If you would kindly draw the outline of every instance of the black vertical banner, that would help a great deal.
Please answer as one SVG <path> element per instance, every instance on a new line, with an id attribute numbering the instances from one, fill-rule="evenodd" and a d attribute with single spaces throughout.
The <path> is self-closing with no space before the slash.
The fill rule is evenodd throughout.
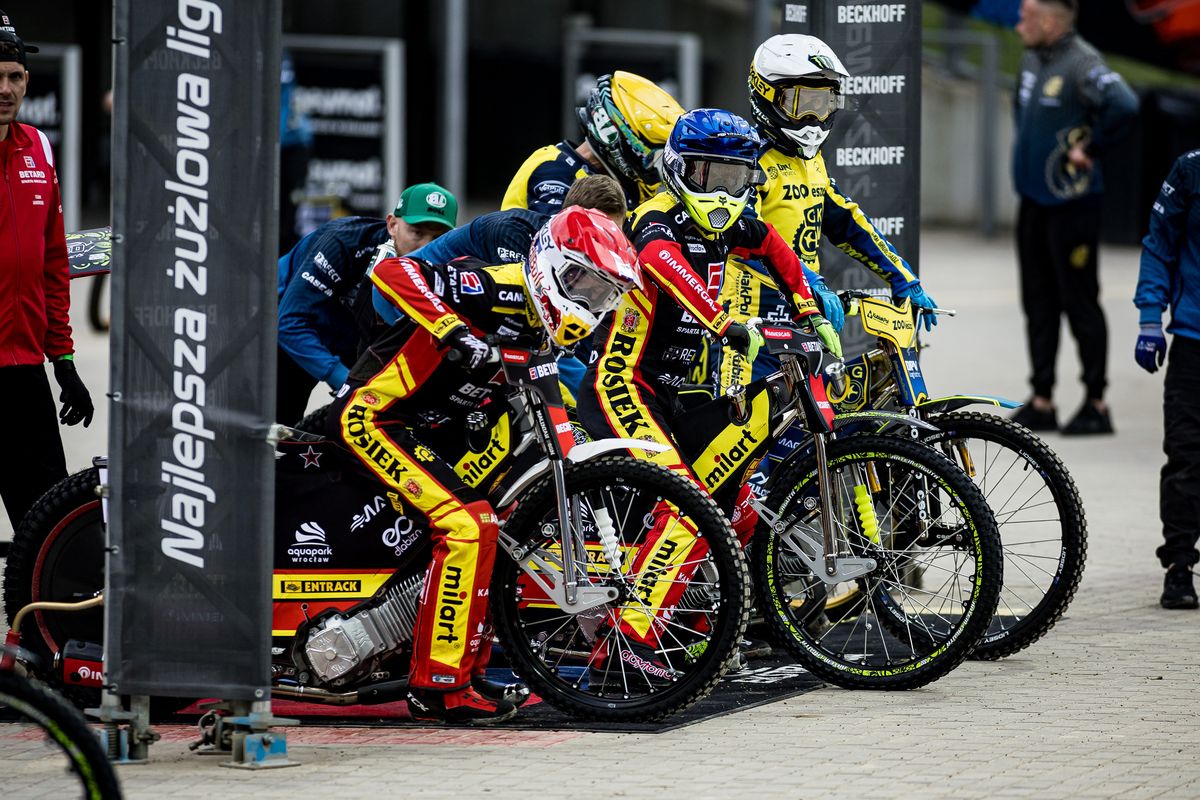
<path id="1" fill-rule="evenodd" d="M 114 107 L 114 283 L 108 581 L 105 652 L 109 679 L 121 694 L 205 696 L 250 700 L 265 698 L 269 685 L 270 597 L 273 449 L 266 439 L 273 411 L 275 287 L 281 11 L 279 0 L 118 0 L 115 6 Z"/>
<path id="2" fill-rule="evenodd" d="M 830 174 L 842 191 L 859 204 L 864 212 L 916 272 L 919 249 L 921 67 L 921 1 L 913 0 L 898 2 L 853 2 L 810 0 L 806 2 L 784 2 L 782 33 L 807 33 L 823 39 L 841 59 L 851 77 L 842 85 L 848 100 L 822 150 Z M 822 270 L 832 288 L 886 289 L 877 277 L 825 241 L 820 254 Z M 847 349 L 860 350 L 866 340 L 854 341 L 852 334 Z"/>

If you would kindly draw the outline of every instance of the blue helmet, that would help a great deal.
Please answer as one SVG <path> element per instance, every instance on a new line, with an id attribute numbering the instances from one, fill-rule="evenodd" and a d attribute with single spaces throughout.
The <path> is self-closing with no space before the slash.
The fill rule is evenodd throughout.
<path id="1" fill-rule="evenodd" d="M 683 203 L 689 215 L 702 228 L 718 234 L 727 229 L 741 216 L 755 186 L 762 181 L 757 162 L 765 144 L 752 125 L 740 116 L 722 109 L 696 109 L 683 114 L 676 122 L 663 151 L 662 172 L 667 186 Z"/>

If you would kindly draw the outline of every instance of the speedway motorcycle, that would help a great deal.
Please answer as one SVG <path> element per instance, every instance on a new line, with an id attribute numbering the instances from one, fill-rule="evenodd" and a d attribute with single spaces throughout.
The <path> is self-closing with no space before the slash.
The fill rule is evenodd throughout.
<path id="1" fill-rule="evenodd" d="M 921 365 L 916 327 L 921 313 L 934 313 L 924 309 L 913 309 L 907 299 L 899 305 L 862 291 L 839 292 L 849 320 L 854 319 L 877 340 L 878 347 L 847 363 L 845 390 L 834 398 L 838 414 L 880 409 L 898 411 L 929 423 L 934 430 L 913 428 L 908 430 L 958 463 L 979 487 L 991 505 L 1000 530 L 1004 557 L 1004 584 L 997 612 L 972 657 L 993 660 L 1018 652 L 1044 636 L 1064 613 L 1079 586 L 1086 556 L 1087 528 L 1083 505 L 1072 476 L 1057 455 L 1039 437 L 1021 425 L 992 414 L 960 411 L 971 404 L 1010 409 L 1020 404 L 989 395 L 963 394 L 930 398 Z M 862 601 L 853 591 L 842 593 L 828 605 L 828 614 L 856 614 Z M 857 430 L 876 430 L 870 424 L 857 424 Z"/>
<path id="2" fill-rule="evenodd" d="M 940 454 L 911 440 L 892 435 L 844 436 L 841 428 L 867 422 L 881 429 L 929 429 L 929 424 L 904 414 L 872 410 L 835 416 L 826 394 L 826 380 L 838 387 L 842 362 L 836 359 L 823 370 L 825 356 L 819 339 L 792 324 L 750 320 L 762 333 L 765 349 L 780 360 L 780 371 L 743 386 L 750 369 L 739 359 L 729 391 L 717 398 L 695 403 L 671 424 L 681 455 L 721 507 L 731 513 L 742 488 L 773 444 L 797 423 L 810 439 L 774 469 L 761 497 L 750 501 L 760 520 L 748 546 L 758 608 L 775 637 L 806 668 L 823 679 L 847 688 L 915 689 L 946 674 L 966 657 L 991 620 L 1002 581 L 1001 559 L 994 519 L 980 492 L 956 466 Z M 831 621 L 822 613 L 837 588 L 852 585 L 867 601 L 866 613 Z M 935 572 L 945 578 L 938 587 L 912 588 L 902 576 L 917 570 Z"/>
<path id="3" fill-rule="evenodd" d="M 559 397 L 552 351 L 506 341 L 496 348 L 496 383 L 507 384 L 508 402 L 493 403 L 458 425 L 429 431 L 429 443 L 466 482 L 486 495 L 502 519 L 490 606 L 506 662 L 541 698 L 572 715 L 600 720 L 652 720 L 684 710 L 708 693 L 726 669 L 746 624 L 750 597 L 746 562 L 725 518 L 711 499 L 683 478 L 626 453 L 653 451 L 658 445 L 631 439 L 576 444 Z M 431 550 L 424 520 L 401 497 L 341 466 L 348 455 L 337 442 L 285 428 L 277 449 L 273 590 L 272 696 L 334 705 L 375 704 L 404 698 L 413 626 Z M 103 588 L 104 515 L 100 496 L 107 465 L 99 458 L 94 467 L 69 477 L 40 500 L 16 533 L 5 578 L 5 605 L 11 620 L 25 607 L 22 644 L 56 666 L 49 678 L 74 691 L 102 685 L 102 619 L 100 610 L 62 611 L 44 605 L 93 599 Z M 660 631 L 654 653 L 632 652 L 616 621 L 638 615 Z M 674 545 L 703 540 L 703 547 L 677 547 L 690 554 L 686 563 L 665 549 L 637 557 L 652 528 L 662 533 L 665 518 Z M 660 586 L 686 583 L 682 598 L 667 608 Z"/>

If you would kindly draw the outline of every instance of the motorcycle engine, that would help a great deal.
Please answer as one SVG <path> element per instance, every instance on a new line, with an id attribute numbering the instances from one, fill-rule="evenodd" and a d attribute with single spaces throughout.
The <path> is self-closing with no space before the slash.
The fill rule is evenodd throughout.
<path id="1" fill-rule="evenodd" d="M 411 641 L 424 574 L 419 573 L 392 585 L 382 593 L 344 614 L 334 614 L 318 620 L 309 631 L 303 652 L 309 670 L 321 683 L 341 685 L 371 671 L 380 657 L 389 654 L 402 644 Z"/>

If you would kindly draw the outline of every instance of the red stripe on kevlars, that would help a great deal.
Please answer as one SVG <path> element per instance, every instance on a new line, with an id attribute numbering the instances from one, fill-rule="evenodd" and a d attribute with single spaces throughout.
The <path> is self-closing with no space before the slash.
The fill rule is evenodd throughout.
<path id="1" fill-rule="evenodd" d="M 38 552 L 33 569 L 30 600 L 36 602 L 42 599 L 40 595 L 41 573 L 47 554 L 58 537 L 73 521 L 83 514 L 99 507 L 101 501 L 95 500 L 78 507 L 57 524 L 43 543 Z M 46 645 L 50 652 L 55 653 L 61 651 L 61 646 L 54 641 L 46 625 L 42 612 L 38 611 L 34 614 L 39 630 Z"/>

